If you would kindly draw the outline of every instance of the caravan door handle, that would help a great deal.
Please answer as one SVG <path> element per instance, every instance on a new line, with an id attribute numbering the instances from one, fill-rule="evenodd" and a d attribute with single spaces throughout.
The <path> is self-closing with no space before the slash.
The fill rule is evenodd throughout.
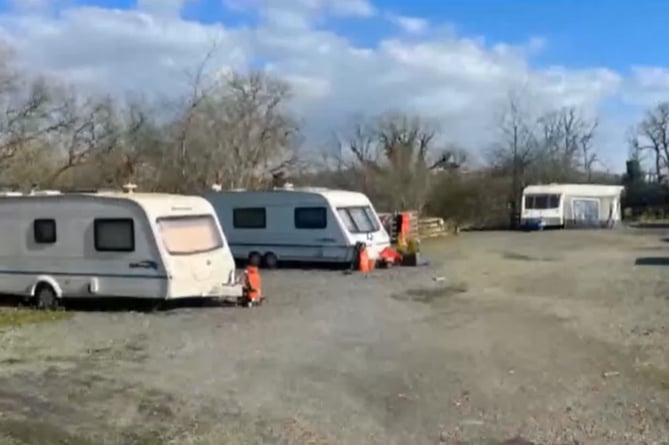
<path id="1" fill-rule="evenodd" d="M 150 260 L 145 260 L 145 261 L 130 263 L 129 266 L 132 269 L 140 268 L 157 270 L 158 266 L 157 262 Z"/>
<path id="2" fill-rule="evenodd" d="M 321 242 L 332 243 L 336 242 L 336 239 L 332 238 L 320 238 L 315 241 Z"/>

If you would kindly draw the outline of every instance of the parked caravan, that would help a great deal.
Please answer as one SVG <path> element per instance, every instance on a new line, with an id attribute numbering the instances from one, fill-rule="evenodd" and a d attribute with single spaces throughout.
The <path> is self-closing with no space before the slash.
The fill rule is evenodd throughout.
<path id="1" fill-rule="evenodd" d="M 0 293 L 34 298 L 40 307 L 54 307 L 60 298 L 111 297 L 127 297 L 153 299 L 171 299 L 191 297 L 239 297 L 243 292 L 235 274 L 235 264 L 213 208 L 205 199 L 195 196 L 110 192 L 78 193 L 38 192 L 27 195 L 7 193 L 0 197 Z"/>
<path id="2" fill-rule="evenodd" d="M 543 227 L 613 227 L 621 221 L 621 195 L 623 190 L 623 186 L 591 184 L 549 184 L 547 185 L 531 185 L 526 187 L 523 192 L 521 216 L 521 225 L 525 226 L 536 225 Z"/>
<path id="3" fill-rule="evenodd" d="M 280 261 L 346 263 L 354 262 L 354 246 L 359 242 L 366 244 L 370 259 L 376 259 L 380 251 L 390 246 L 390 240 L 372 204 L 364 194 L 348 191 L 312 188 L 285 188 L 268 191 L 212 191 L 204 195 L 215 209 L 228 238 L 234 258 L 273 268 Z"/>

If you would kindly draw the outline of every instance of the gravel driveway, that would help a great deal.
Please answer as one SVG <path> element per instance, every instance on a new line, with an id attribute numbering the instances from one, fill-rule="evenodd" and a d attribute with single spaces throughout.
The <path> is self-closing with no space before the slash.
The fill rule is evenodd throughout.
<path id="1" fill-rule="evenodd" d="M 77 311 L 71 320 L 4 329 L 0 336 L 0 444 L 352 444 L 668 444 L 669 438 L 669 246 L 662 231 L 623 229 L 612 231 L 552 231 L 532 233 L 468 233 L 425 245 L 429 267 L 380 270 L 366 276 L 335 271 L 282 270 L 262 273 L 268 304 L 252 310 L 228 307 L 184 307 L 157 313 L 122 311 Z"/>

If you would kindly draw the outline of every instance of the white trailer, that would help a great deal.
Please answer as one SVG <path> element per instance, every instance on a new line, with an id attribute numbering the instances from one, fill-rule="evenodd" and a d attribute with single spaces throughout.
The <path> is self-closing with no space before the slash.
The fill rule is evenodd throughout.
<path id="1" fill-rule="evenodd" d="M 214 210 L 205 199 L 195 196 L 110 192 L 81 193 L 38 192 L 27 195 L 7 193 L 0 197 L 0 293 L 33 299 L 41 308 L 52 308 L 63 298 L 110 297 L 125 297 L 162 300 L 193 297 L 241 297 L 242 287 L 237 281 L 234 262 Z"/>
<path id="2" fill-rule="evenodd" d="M 624 186 L 592 184 L 547 184 L 545 185 L 531 185 L 526 187 L 523 192 L 521 215 L 521 226 L 537 225 L 543 227 L 613 227 L 621 221 L 621 196 Z"/>
<path id="3" fill-rule="evenodd" d="M 267 191 L 212 191 L 205 194 L 215 209 L 227 236 L 234 257 L 239 260 L 246 260 L 253 264 L 259 264 L 272 269 L 280 261 L 338 263 L 350 263 L 354 261 L 354 247 L 359 241 L 366 245 L 370 259 L 377 259 L 379 252 L 390 245 L 390 239 L 369 199 L 364 194 L 349 191 L 313 188 L 284 188 Z"/>

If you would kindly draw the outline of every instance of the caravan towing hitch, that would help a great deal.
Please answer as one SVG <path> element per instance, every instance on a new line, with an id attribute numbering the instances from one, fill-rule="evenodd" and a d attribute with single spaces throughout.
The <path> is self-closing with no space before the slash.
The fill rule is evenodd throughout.
<path id="1" fill-rule="evenodd" d="M 258 299 L 252 299 L 250 298 L 246 295 L 243 296 L 238 298 L 237 303 L 238 306 L 249 308 L 260 306 L 265 302 L 265 298 L 263 297 L 262 297 Z"/>

